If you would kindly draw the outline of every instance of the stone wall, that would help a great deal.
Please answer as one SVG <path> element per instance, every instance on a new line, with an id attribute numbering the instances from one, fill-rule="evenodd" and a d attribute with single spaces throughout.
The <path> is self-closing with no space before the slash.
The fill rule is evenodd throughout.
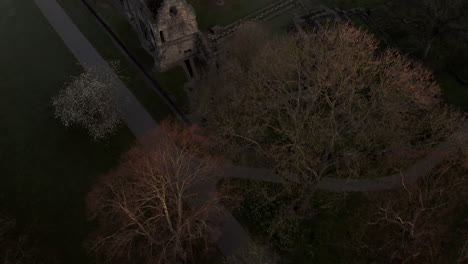
<path id="1" fill-rule="evenodd" d="M 156 39 L 157 47 L 155 55 L 156 64 L 159 69 L 162 70 L 166 69 L 179 62 L 193 56 L 197 51 L 199 33 L 194 9 L 184 0 L 164 0 L 157 12 L 153 22 L 153 26 L 155 30 L 160 35 Z"/>
<path id="2" fill-rule="evenodd" d="M 150 22 L 151 20 L 151 13 L 143 0 L 114 0 L 114 3 L 121 9 L 131 25 L 132 25 L 139 38 L 142 45 L 150 54 L 154 53 L 156 49 L 156 41 L 153 27 Z"/>
<path id="3" fill-rule="evenodd" d="M 156 69 L 159 71 L 164 71 L 181 62 L 188 59 L 196 54 L 199 43 L 199 32 L 194 9 L 184 0 L 114 0 L 121 8 L 139 36 L 141 42 L 144 48 L 154 56 Z"/>

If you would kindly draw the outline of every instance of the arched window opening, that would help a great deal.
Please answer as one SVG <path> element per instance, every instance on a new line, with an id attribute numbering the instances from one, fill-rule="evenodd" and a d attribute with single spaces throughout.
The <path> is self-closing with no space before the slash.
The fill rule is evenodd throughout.
<path id="1" fill-rule="evenodd" d="M 171 17 L 173 17 L 177 16 L 178 11 L 176 7 L 175 6 L 171 6 L 169 12 Z"/>

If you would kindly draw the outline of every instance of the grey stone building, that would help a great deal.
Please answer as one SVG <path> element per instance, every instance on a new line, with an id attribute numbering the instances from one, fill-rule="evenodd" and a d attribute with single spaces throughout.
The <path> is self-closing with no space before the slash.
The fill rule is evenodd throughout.
<path id="1" fill-rule="evenodd" d="M 114 0 L 123 12 L 137 33 L 144 48 L 151 54 L 153 54 L 156 68 L 159 71 L 165 71 L 178 64 L 184 65 L 188 74 L 192 77 L 197 74 L 193 62 L 193 58 L 197 54 L 200 44 L 201 34 L 198 29 L 195 12 L 193 8 L 184 0 Z"/>

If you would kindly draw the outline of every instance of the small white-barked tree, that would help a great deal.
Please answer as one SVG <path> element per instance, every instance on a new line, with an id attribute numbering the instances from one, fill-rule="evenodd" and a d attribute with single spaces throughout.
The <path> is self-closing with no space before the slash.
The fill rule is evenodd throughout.
<path id="1" fill-rule="evenodd" d="M 116 88 L 118 80 L 115 73 L 107 69 L 95 67 L 90 67 L 79 75 L 74 77 L 58 95 L 52 98 L 52 103 L 55 109 L 55 117 L 61 121 L 66 127 L 73 126 L 80 126 L 85 128 L 93 138 L 96 141 L 104 139 L 111 135 L 115 132 L 122 120 L 120 111 L 117 103 Z M 111 62 L 111 67 L 118 70 L 118 64 L 115 62 Z"/>

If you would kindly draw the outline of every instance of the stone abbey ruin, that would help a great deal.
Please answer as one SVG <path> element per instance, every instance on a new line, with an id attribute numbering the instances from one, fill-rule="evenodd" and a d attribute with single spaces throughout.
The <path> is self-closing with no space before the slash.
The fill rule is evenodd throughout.
<path id="1" fill-rule="evenodd" d="M 137 33 L 143 46 L 148 52 L 154 56 L 155 66 L 158 71 L 165 71 L 177 64 L 184 63 L 189 76 L 192 78 L 196 75 L 193 59 L 198 52 L 201 35 L 198 29 L 195 12 L 193 8 L 184 0 L 116 0 L 117 3 L 134 29 Z"/>
<path id="2" fill-rule="evenodd" d="M 213 57 L 220 43 L 224 41 L 244 23 L 249 21 L 258 22 L 268 21 L 284 13 L 299 7 L 303 11 L 298 14 L 295 10 L 288 32 L 299 32 L 304 29 L 321 28 L 323 24 L 330 20 L 339 21 L 350 21 L 348 14 L 359 14 L 365 18 L 366 14 L 365 10 L 358 8 L 350 10 L 331 9 L 322 5 L 315 6 L 311 9 L 305 6 L 302 0 L 278 0 L 258 10 L 227 25 L 217 25 L 210 28 L 205 32 L 199 30 L 197 22 L 195 9 L 185 0 L 113 0 L 115 6 L 120 9 L 132 26 L 137 34 L 143 47 L 153 56 L 156 70 L 160 72 L 166 71 L 177 65 L 182 65 L 189 79 L 198 79 L 200 63 L 206 65 L 214 63 Z"/>

